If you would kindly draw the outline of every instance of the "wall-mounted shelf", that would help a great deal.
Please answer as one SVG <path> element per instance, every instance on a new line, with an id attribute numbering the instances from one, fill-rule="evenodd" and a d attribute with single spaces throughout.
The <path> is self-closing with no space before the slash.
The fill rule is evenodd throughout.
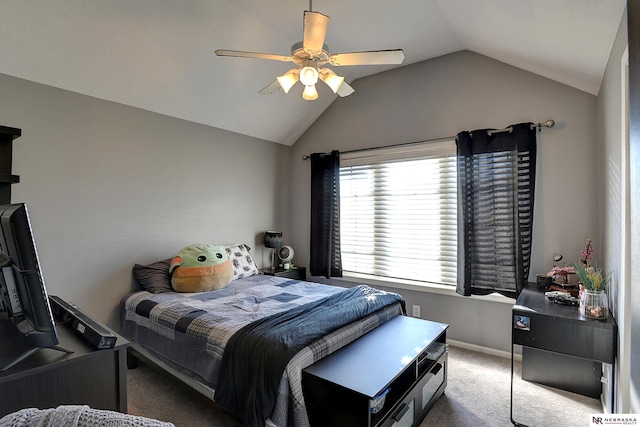
<path id="1" fill-rule="evenodd" d="M 20 129 L 3 126 L 0 126 L 0 204 L 6 204 L 11 203 L 11 185 L 19 182 L 19 176 L 15 175 L 12 175 L 12 154 L 13 140 L 21 136 L 21 131 Z"/>

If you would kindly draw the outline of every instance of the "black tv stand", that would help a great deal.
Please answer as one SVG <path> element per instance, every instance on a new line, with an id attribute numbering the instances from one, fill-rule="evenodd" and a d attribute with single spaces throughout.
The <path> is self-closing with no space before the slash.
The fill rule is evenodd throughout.
<path id="1" fill-rule="evenodd" d="M 12 367 L 0 373 L 0 418 L 8 414 L 24 408 L 34 407 L 41 408 L 52 408 L 61 405 L 87 405 L 93 408 L 100 409 L 127 412 L 126 352 L 130 342 L 112 331 L 118 340 L 113 348 L 96 350 L 91 344 L 74 332 L 70 325 L 57 324 L 59 343 L 55 349 L 68 349 L 71 353 L 50 350 L 46 348 L 40 349 Z M 0 313 L 0 367 L 20 357 L 26 351 L 21 339 L 14 326 L 9 324 L 6 313 Z"/>
<path id="2" fill-rule="evenodd" d="M 8 364 L 0 369 L 0 372 L 3 372 L 11 368 L 18 363 L 32 355 L 43 348 L 40 347 L 36 347 L 28 350 L 16 358 Z M 63 352 L 69 354 L 74 353 L 74 351 L 63 347 L 58 345 L 48 347 L 43 347 L 45 348 L 49 348 Z"/>

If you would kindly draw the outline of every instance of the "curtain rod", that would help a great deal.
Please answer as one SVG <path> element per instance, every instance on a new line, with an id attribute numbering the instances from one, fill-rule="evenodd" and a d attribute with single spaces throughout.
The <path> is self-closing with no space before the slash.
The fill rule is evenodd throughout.
<path id="1" fill-rule="evenodd" d="M 398 147 L 416 145 L 421 144 L 441 142 L 454 139 L 457 137 L 455 136 L 449 136 L 451 137 L 446 137 L 428 140 L 417 141 L 404 143 L 394 144 L 370 148 L 357 149 L 345 151 L 342 151 L 341 154 L 348 154 L 366 151 Z M 551 119 L 547 120 L 547 121 L 535 124 L 531 124 L 531 129 L 538 128 L 540 131 L 542 127 L 550 128 L 555 125 L 555 121 Z M 489 135 L 502 132 L 510 132 L 514 129 L 511 127 L 487 131 Z M 302 160 L 306 160 L 310 158 L 310 155 L 302 155 Z"/>

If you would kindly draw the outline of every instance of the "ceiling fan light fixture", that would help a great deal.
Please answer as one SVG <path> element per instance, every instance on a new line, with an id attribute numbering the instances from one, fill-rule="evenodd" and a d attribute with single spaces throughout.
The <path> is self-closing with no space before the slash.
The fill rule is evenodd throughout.
<path id="1" fill-rule="evenodd" d="M 313 67 L 305 66 L 300 71 L 300 81 L 306 86 L 312 86 L 316 84 L 318 80 L 318 73 L 317 69 Z"/>
<path id="2" fill-rule="evenodd" d="M 322 80 L 331 88 L 334 93 L 337 93 L 344 81 L 344 77 L 339 76 L 332 72 L 331 70 L 325 69 L 321 76 Z"/>
<path id="3" fill-rule="evenodd" d="M 291 88 L 297 83 L 298 79 L 298 70 L 291 70 L 285 74 L 276 78 L 280 86 L 285 93 L 288 93 Z"/>
<path id="4" fill-rule="evenodd" d="M 307 100 L 314 100 L 318 98 L 316 84 L 319 78 L 332 89 L 334 93 L 341 97 L 347 96 L 353 93 L 354 89 L 331 69 L 325 68 L 319 68 L 326 64 L 333 66 L 362 65 L 397 65 L 402 63 L 405 58 L 403 50 L 399 49 L 338 53 L 330 54 L 328 46 L 324 43 L 330 18 L 322 13 L 312 11 L 312 5 L 310 0 L 309 10 L 305 11 L 303 17 L 303 40 L 291 45 L 291 52 L 289 56 L 265 53 L 219 49 L 215 50 L 216 56 L 226 56 L 263 59 L 293 63 L 297 68 L 290 70 L 259 91 L 260 94 L 270 94 L 281 88 L 287 94 L 298 80 L 304 85 L 303 98 Z"/>
<path id="5" fill-rule="evenodd" d="M 305 88 L 303 92 L 303 99 L 308 100 L 316 100 L 318 97 L 318 93 L 315 87 L 315 85 L 305 85 Z"/>

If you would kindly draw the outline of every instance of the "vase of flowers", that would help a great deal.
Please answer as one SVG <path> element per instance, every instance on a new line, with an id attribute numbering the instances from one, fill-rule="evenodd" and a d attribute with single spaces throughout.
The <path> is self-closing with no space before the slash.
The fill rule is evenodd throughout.
<path id="1" fill-rule="evenodd" d="M 591 245 L 591 240 L 587 240 L 585 250 L 581 251 L 581 257 L 575 267 L 575 273 L 578 277 L 580 282 L 580 286 L 579 309 L 581 314 L 587 317 L 602 320 L 608 318 L 609 311 L 606 290 L 608 276 L 603 273 L 602 269 L 598 267 L 597 263 L 592 265 L 591 262 L 593 249 Z"/>
<path id="2" fill-rule="evenodd" d="M 585 289 L 582 294 L 581 299 L 579 304 L 581 308 L 581 314 L 587 317 L 600 320 L 608 319 L 608 301 L 606 293 L 603 291 L 591 291 Z"/>

